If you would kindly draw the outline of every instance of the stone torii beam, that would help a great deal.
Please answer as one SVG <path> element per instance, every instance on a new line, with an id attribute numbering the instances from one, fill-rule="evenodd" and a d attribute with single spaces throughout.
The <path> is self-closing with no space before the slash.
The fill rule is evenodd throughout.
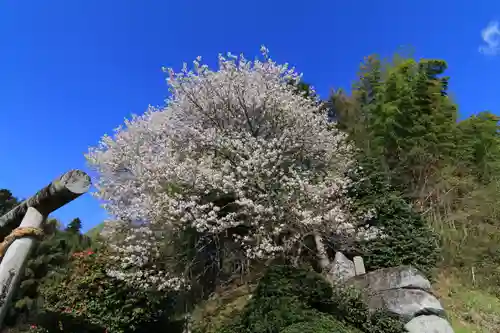
<path id="1" fill-rule="evenodd" d="M 85 193 L 89 190 L 91 183 L 90 177 L 85 172 L 78 170 L 71 170 L 58 178 L 37 192 L 36 194 L 24 201 L 4 215 L 0 217 L 0 239 L 2 239 L 10 233 L 11 231 L 19 226 L 29 207 L 33 207 L 43 215 L 46 216 Z"/>
<path id="2" fill-rule="evenodd" d="M 40 190 L 34 195 L 21 203 L 0 218 L 0 241 L 5 239 L 13 230 L 19 227 L 24 228 L 33 228 L 38 229 L 42 227 L 45 220 L 49 214 L 85 193 L 90 189 L 91 183 L 90 177 L 84 172 L 79 170 L 71 170 Z M 0 261 L 0 330 L 3 326 L 3 321 L 7 312 L 11 305 L 12 298 L 18 286 L 30 252 L 33 246 L 35 239 L 30 236 L 26 236 L 14 240 L 8 247 Z"/>

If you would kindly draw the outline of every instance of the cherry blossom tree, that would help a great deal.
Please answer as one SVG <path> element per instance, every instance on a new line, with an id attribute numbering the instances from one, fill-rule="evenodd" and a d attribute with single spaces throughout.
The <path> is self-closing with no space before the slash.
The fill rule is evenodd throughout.
<path id="1" fill-rule="evenodd" d="M 343 233 L 354 237 L 353 218 L 349 212 L 349 200 L 345 194 L 351 182 L 346 175 L 353 166 L 353 150 L 342 133 L 329 124 L 318 100 L 297 93 L 290 81 L 299 83 L 301 76 L 286 64 L 278 64 L 269 57 L 267 49 L 262 47 L 262 58 L 250 61 L 243 56 L 219 55 L 219 70 L 213 71 L 197 57 L 190 70 L 186 63 L 179 74 L 167 68 L 170 96 L 164 108 L 150 107 L 144 115 L 132 117 L 111 136 L 104 136 L 98 147 L 92 148 L 86 156 L 89 163 L 96 171 L 96 196 L 105 202 L 104 206 L 120 223 L 112 224 L 116 234 L 121 236 L 110 241 L 115 254 L 109 274 L 142 286 L 152 286 L 159 289 L 182 287 L 183 274 L 172 270 L 161 270 L 157 264 L 166 243 L 176 235 L 187 230 L 195 232 L 199 239 L 213 240 L 223 236 L 224 246 L 250 260 L 259 260 L 285 253 L 298 257 L 301 241 L 307 236 L 313 235 L 323 267 L 329 263 L 324 250 L 323 239 L 333 233 Z M 197 242 L 197 250 L 201 251 L 208 242 Z"/>

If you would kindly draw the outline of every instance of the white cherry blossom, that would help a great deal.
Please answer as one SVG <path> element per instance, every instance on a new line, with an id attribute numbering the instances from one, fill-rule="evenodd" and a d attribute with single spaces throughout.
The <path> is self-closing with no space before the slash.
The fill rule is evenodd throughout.
<path id="1" fill-rule="evenodd" d="M 219 70 L 212 71 L 197 57 L 190 71 L 185 63 L 181 73 L 168 68 L 170 97 L 163 108 L 150 107 L 144 115 L 132 117 L 111 136 L 104 136 L 98 147 L 92 148 L 86 156 L 90 165 L 97 171 L 96 196 L 105 201 L 105 207 L 117 220 L 125 221 L 120 227 L 123 237 L 112 244 L 116 265 L 108 271 L 110 275 L 140 284 L 153 285 L 160 289 L 182 286 L 182 277 L 170 275 L 150 268 L 159 254 L 162 242 L 172 234 L 190 227 L 206 235 L 230 234 L 235 245 L 250 258 L 267 258 L 290 249 L 307 234 L 314 232 L 326 237 L 333 232 L 354 233 L 346 194 L 350 181 L 346 174 L 353 164 L 352 150 L 344 135 L 329 124 L 317 101 L 295 93 L 289 82 L 298 82 L 302 77 L 286 64 L 275 64 L 264 47 L 261 60 L 250 61 L 241 56 L 219 56 Z M 233 196 L 238 210 L 227 212 L 206 197 L 213 194 Z M 231 232 L 237 226 L 246 228 L 245 236 Z"/>

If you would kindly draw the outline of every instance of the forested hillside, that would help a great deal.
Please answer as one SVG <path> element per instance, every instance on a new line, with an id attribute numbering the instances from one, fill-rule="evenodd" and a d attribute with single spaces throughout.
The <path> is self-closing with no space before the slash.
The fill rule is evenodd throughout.
<path id="1" fill-rule="evenodd" d="M 8 332 L 182 332 L 188 322 L 193 333 L 401 332 L 402 328 L 394 319 L 381 314 L 369 314 L 357 297 L 332 287 L 328 269 L 336 252 L 363 256 L 367 270 L 405 265 L 413 265 L 428 276 L 444 303 L 456 332 L 500 332 L 500 132 L 496 110 L 478 110 L 472 117 L 461 118 L 460 108 L 450 96 L 446 60 L 436 59 L 415 59 L 396 56 L 388 62 L 373 55 L 365 58 L 349 94 L 335 86 L 324 100 L 288 66 L 275 63 L 263 47 L 261 60 L 251 61 L 230 55 L 219 58 L 219 69 L 212 71 L 197 58 L 191 70 L 186 67 L 180 72 L 167 71 L 171 96 L 164 108 L 153 108 L 129 121 L 112 137 L 104 136 L 99 146 L 90 149 L 87 160 L 96 173 L 97 196 L 107 202 L 106 209 L 117 218 L 82 236 L 80 219 L 73 220 L 65 229 L 54 220 L 48 221 L 44 238 L 31 256 L 11 314 L 6 321 Z M 8 190 L 0 190 L 0 216 L 19 203 Z"/>

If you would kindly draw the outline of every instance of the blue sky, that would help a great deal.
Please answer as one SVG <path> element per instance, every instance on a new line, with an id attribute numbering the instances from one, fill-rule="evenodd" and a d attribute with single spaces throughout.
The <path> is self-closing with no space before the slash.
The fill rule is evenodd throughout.
<path id="1" fill-rule="evenodd" d="M 73 168 L 85 168 L 84 153 L 132 113 L 142 113 L 148 105 L 162 104 L 168 92 L 161 66 L 181 67 L 183 61 L 189 62 L 199 55 L 213 64 L 219 52 L 245 53 L 249 58 L 257 55 L 261 44 L 267 45 L 274 60 L 294 64 L 323 96 L 333 87 L 348 87 L 355 77 L 358 66 L 364 56 L 375 53 L 388 57 L 402 46 L 411 46 L 416 57 L 444 58 L 450 66 L 451 87 L 463 117 L 483 110 L 500 111 L 500 95 L 497 83 L 500 72 L 500 57 L 495 55 L 500 31 L 495 25 L 487 25 L 500 17 L 500 2 L 491 0 L 475 1 L 436 1 L 364 0 L 352 1 L 312 0 L 308 1 L 282 0 L 225 1 L 113 0 L 3 0 L 0 4 L 0 150 L 0 188 L 8 188 L 20 197 L 27 197 L 59 175 Z M 105 214 L 91 195 L 86 195 L 57 211 L 54 215 L 65 224 L 74 217 L 81 217 L 86 230 L 102 221 Z M 480 49 L 484 38 L 489 41 L 490 49 Z"/>

